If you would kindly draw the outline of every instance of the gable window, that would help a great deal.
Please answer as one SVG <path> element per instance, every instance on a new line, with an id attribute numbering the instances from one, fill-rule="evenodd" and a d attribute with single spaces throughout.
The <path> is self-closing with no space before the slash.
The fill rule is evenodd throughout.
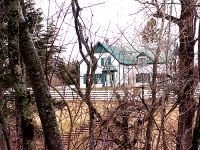
<path id="1" fill-rule="evenodd" d="M 106 66 L 111 65 L 111 57 L 104 57 L 106 58 L 101 58 L 101 66 Z"/>
<path id="2" fill-rule="evenodd" d="M 147 57 L 145 56 L 139 56 L 138 59 L 138 65 L 139 67 L 143 67 L 147 66 Z"/>
<path id="3" fill-rule="evenodd" d="M 148 73 L 138 73 L 140 74 L 136 74 L 136 83 L 150 83 L 150 74 Z"/>

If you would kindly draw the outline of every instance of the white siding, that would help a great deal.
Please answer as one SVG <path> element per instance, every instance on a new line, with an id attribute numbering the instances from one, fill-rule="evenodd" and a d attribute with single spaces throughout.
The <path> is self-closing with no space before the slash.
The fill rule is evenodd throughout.
<path id="1" fill-rule="evenodd" d="M 105 53 L 101 54 L 97 53 L 94 55 L 97 57 L 98 61 L 98 65 L 95 74 L 102 74 L 103 67 L 101 65 L 101 58 L 111 57 L 111 63 L 117 70 L 117 72 L 115 72 L 115 81 L 113 84 L 117 86 L 123 86 L 121 85 L 132 86 L 139 86 L 142 84 L 140 83 L 136 83 L 136 74 L 141 73 L 148 73 L 152 76 L 153 65 L 151 64 L 147 64 L 147 66 L 143 67 L 137 65 L 133 66 L 125 66 L 121 64 L 116 60 L 114 58 L 110 53 Z M 87 67 L 84 61 L 80 65 L 80 86 L 81 88 L 85 88 L 85 85 L 83 79 L 84 74 L 86 74 L 87 68 Z M 158 73 L 162 73 L 166 72 L 165 67 L 166 66 L 162 64 L 158 64 Z M 103 86 L 102 83 L 99 83 L 94 86 L 98 87 L 102 87 Z M 110 82 L 107 82 L 107 86 L 110 86 Z M 108 77 L 107 77 L 108 79 L 110 78 Z"/>

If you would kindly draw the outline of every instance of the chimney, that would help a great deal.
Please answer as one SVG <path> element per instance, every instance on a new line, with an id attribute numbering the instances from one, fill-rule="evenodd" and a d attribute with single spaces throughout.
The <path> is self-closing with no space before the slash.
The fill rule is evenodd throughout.
<path id="1" fill-rule="evenodd" d="M 109 44 L 109 39 L 105 38 L 104 40 L 106 44 Z"/>

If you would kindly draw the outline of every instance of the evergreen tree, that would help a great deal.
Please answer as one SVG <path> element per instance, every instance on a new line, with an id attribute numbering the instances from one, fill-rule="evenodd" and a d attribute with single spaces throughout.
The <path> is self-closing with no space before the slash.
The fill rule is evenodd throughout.
<path id="1" fill-rule="evenodd" d="M 62 60 L 61 59 L 58 63 L 57 67 L 57 71 L 56 74 L 61 81 L 66 85 L 80 85 L 79 76 L 80 78 L 79 71 L 79 63 L 78 61 L 74 61 L 70 62 L 67 64 Z"/>
<path id="2" fill-rule="evenodd" d="M 44 27 L 43 23 L 44 20 L 42 16 L 42 12 L 41 9 L 35 9 L 35 3 L 29 0 L 25 3 L 25 17 L 28 23 L 28 27 L 33 38 L 34 43 L 43 66 L 45 72 L 46 78 L 48 81 L 48 83 L 51 83 L 51 80 L 53 75 L 56 70 L 55 67 L 60 60 L 57 56 L 57 55 L 61 53 L 61 47 L 56 45 L 55 43 L 56 43 L 58 36 L 57 32 L 57 28 L 54 23 L 54 20 L 50 20 L 47 27 Z"/>

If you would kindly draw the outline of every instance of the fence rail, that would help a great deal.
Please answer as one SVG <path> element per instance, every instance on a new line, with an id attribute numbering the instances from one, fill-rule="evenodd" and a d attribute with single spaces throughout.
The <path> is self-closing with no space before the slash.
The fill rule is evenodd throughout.
<path id="1" fill-rule="evenodd" d="M 142 89 L 140 88 L 132 88 L 134 89 L 130 89 L 127 91 L 121 90 L 117 90 L 114 94 L 113 90 L 103 90 L 99 89 L 91 91 L 91 100 L 106 100 L 117 99 L 117 97 L 116 93 L 120 96 L 120 98 L 122 98 L 126 95 L 128 99 L 140 99 L 142 96 Z M 53 98 L 59 99 L 62 97 L 60 96 L 61 94 L 63 98 L 64 97 L 65 100 L 76 100 L 81 98 L 77 95 L 77 93 L 73 91 L 69 88 L 65 87 L 55 87 L 59 92 L 59 93 L 55 90 L 51 88 L 50 91 L 51 94 Z M 147 99 L 151 97 L 151 90 L 147 89 L 144 89 L 144 99 Z M 158 98 L 163 96 L 164 92 L 165 91 L 161 90 L 157 92 L 157 96 Z M 178 96 L 175 93 L 171 92 L 169 93 L 169 97 L 174 99 Z M 198 97 L 200 94 L 200 88 L 197 88 L 195 91 L 195 95 L 193 96 Z M 137 91 L 137 92 L 135 91 L 136 89 Z M 83 92 L 84 94 L 84 89 Z M 139 89 L 139 93 L 138 91 Z"/>
<path id="2" fill-rule="evenodd" d="M 142 89 L 140 88 L 134 88 L 132 89 L 127 90 L 129 91 L 119 90 L 115 91 L 117 92 L 113 92 L 113 90 L 104 90 L 100 89 L 92 90 L 91 93 L 91 100 L 115 100 L 119 97 L 122 98 L 126 95 L 127 98 L 130 99 L 140 99 L 142 96 Z M 64 97 L 64 100 L 79 100 L 81 99 L 79 95 L 74 91 L 68 87 L 58 86 L 57 87 L 51 88 L 50 89 L 50 93 L 53 99 L 63 99 Z M 144 99 L 147 99 L 151 97 L 151 90 L 147 89 L 144 89 Z M 200 94 L 200 88 L 197 88 L 195 91 L 194 97 L 197 98 Z M 157 92 L 157 98 L 162 97 L 165 91 L 161 90 Z M 169 97 L 174 99 L 178 96 L 172 92 L 170 92 Z M 7 95 L 10 95 L 11 91 L 7 91 L 3 94 Z M 33 94 L 33 92 L 31 88 L 29 88 L 30 93 Z M 85 92 L 83 89 L 83 93 Z M 136 89 L 137 91 L 137 92 L 135 91 Z"/>

